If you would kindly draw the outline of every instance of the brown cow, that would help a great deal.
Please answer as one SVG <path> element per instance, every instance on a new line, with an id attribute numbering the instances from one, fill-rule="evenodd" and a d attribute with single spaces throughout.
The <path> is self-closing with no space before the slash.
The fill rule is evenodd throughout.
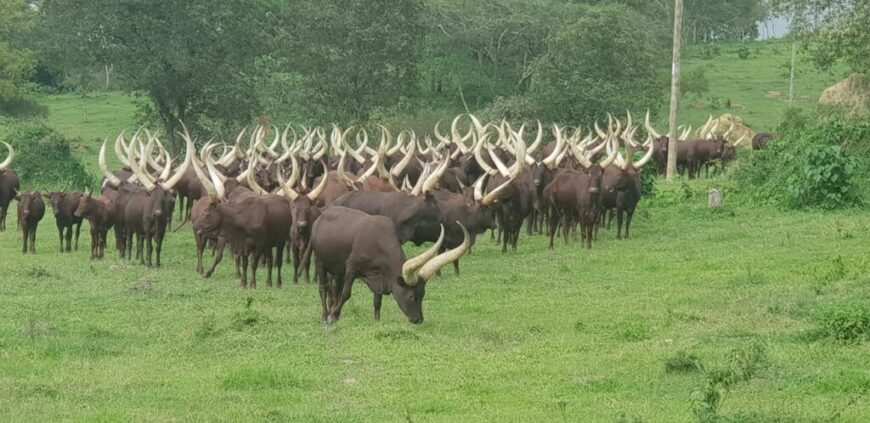
<path id="1" fill-rule="evenodd" d="M 40 193 L 35 191 L 30 193 L 20 194 L 15 197 L 18 202 L 18 223 L 19 227 L 22 232 L 23 243 L 22 252 L 25 255 L 28 251 L 28 245 L 30 253 L 35 253 L 36 237 L 37 228 L 39 221 L 43 218 L 45 211 L 45 205 Z"/>
<path id="2" fill-rule="evenodd" d="M 320 290 L 323 320 L 330 324 L 338 320 L 343 306 L 350 299 L 353 282 L 358 278 L 363 280 L 374 294 L 374 318 L 379 321 L 381 304 L 383 295 L 393 295 L 400 308 L 412 323 L 419 324 L 424 320 L 422 306 L 427 281 L 442 267 L 459 258 L 469 249 L 470 241 L 466 231 L 463 245 L 442 254 L 436 254 L 443 241 L 443 230 L 438 242 L 419 256 L 406 260 L 392 220 L 386 217 L 369 215 L 361 211 L 340 207 L 332 207 L 324 212 L 313 225 L 311 242 L 316 261 L 317 274 Z"/>
<path id="3" fill-rule="evenodd" d="M 73 226 L 75 226 L 75 251 L 77 251 L 81 225 L 83 218 L 74 214 L 79 204 L 82 197 L 82 193 L 74 193 L 52 192 L 44 196 L 50 203 L 54 214 L 59 235 L 60 245 L 60 252 L 71 252 L 71 247 L 73 235 Z M 64 240 L 66 240 L 66 246 L 64 250 Z"/>
<path id="4" fill-rule="evenodd" d="M 112 213 L 114 205 L 110 197 L 104 195 L 99 199 L 93 199 L 91 191 L 89 187 L 82 196 L 74 215 L 88 220 L 90 226 L 91 242 L 91 260 L 100 259 L 104 257 L 108 230 L 113 226 Z"/>
<path id="5" fill-rule="evenodd" d="M 17 173 L 9 168 L 14 158 L 14 150 L 7 142 L 2 142 L 8 150 L 7 158 L 0 164 L 0 232 L 5 231 L 6 227 L 5 223 L 9 205 L 16 196 L 20 189 L 20 181 Z"/>

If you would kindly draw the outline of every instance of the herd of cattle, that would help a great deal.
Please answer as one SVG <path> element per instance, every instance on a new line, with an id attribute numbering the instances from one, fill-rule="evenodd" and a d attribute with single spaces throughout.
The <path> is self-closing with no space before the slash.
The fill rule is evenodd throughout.
<path id="1" fill-rule="evenodd" d="M 115 246 L 122 258 L 133 259 L 133 239 L 137 240 L 134 257 L 142 264 L 160 266 L 163 241 L 172 221 L 177 198 L 181 227 L 189 222 L 196 240 L 196 272 L 209 278 L 229 248 L 242 287 L 256 287 L 257 266 L 267 266 L 266 286 L 272 286 L 273 268 L 277 268 L 277 284 L 280 288 L 285 251 L 293 265 L 293 281 L 308 280 L 312 254 L 321 297 L 323 318 L 328 323 L 338 319 L 356 278 L 364 281 L 374 294 L 374 317 L 379 318 L 382 295 L 391 294 L 412 323 L 421 323 L 426 282 L 451 262 L 458 276 L 460 257 L 471 249 L 476 237 L 491 229 L 504 251 L 516 248 L 524 221 L 527 234 L 548 233 L 550 249 L 558 232 L 567 243 L 579 225 L 581 244 L 590 249 L 605 218 L 617 217 L 617 238 L 628 237 L 632 216 L 642 195 L 640 174 L 647 166 L 664 173 L 669 139 L 650 126 L 648 113 L 641 129 L 635 126 L 629 113 L 624 123 L 611 117 L 604 130 L 596 123 L 591 131 L 554 125 L 548 135 L 539 121 L 533 130 L 506 122 L 482 124 L 474 115 L 456 116 L 445 135 L 436 124 L 431 136 L 419 137 L 409 129 L 394 135 L 381 125 L 379 142 L 371 143 L 365 128 L 285 128 L 258 127 L 251 130 L 245 143 L 246 128 L 230 144 L 207 142 L 198 149 L 186 128 L 179 135 L 185 141 L 184 156 L 174 158 L 157 135 L 140 128 L 128 141 L 122 132 L 114 141 L 114 152 L 124 168 L 110 172 L 107 163 L 107 141 L 99 151 L 99 166 L 105 178 L 99 199 L 88 189 L 83 193 L 20 193 L 20 180 L 11 167 L 15 150 L 4 142 L 9 155 L 0 165 L 0 231 L 4 230 L 7 210 L 13 198 L 18 200 L 18 222 L 23 238 L 23 252 L 35 252 L 35 233 L 48 199 L 56 218 L 61 252 L 71 251 L 74 228 L 76 250 L 82 219 L 90 222 L 92 260 L 104 257 L 109 229 L 114 229 Z M 726 141 L 734 127 L 722 133 L 711 119 L 698 132 L 700 139 L 688 140 L 691 128 L 681 130 L 677 164 L 691 177 L 698 177 L 703 166 L 735 159 L 735 145 Z M 435 244 L 416 257 L 406 258 L 401 247 L 406 242 Z M 203 263 L 204 251 L 210 246 L 215 258 L 207 270 Z M 763 148 L 768 133 L 753 139 L 753 148 Z M 636 136 L 642 128 L 643 142 Z"/>

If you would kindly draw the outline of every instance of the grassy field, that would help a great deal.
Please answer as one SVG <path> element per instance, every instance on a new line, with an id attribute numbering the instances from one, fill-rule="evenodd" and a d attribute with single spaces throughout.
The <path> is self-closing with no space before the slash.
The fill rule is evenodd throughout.
<path id="1" fill-rule="evenodd" d="M 485 237 L 463 264 L 463 277 L 445 276 L 430 283 L 425 302 L 426 324 L 410 325 L 390 298 L 386 299 L 382 322 L 373 323 L 370 292 L 359 284 L 339 324 L 322 325 L 316 285 L 290 284 L 283 289 L 241 290 L 226 263 L 209 281 L 195 275 L 193 239 L 188 229 L 169 235 L 162 269 L 148 269 L 115 259 L 88 262 L 86 234 L 78 253 L 59 255 L 52 215 L 40 225 L 37 255 L 20 255 L 20 235 L 13 230 L 0 235 L 0 421 L 241 421 L 614 421 L 621 415 L 649 421 L 692 421 L 690 398 L 705 380 L 699 371 L 669 372 L 665 363 L 682 352 L 695 355 L 707 369 L 724 366 L 730 351 L 758 345 L 765 353 L 757 374 L 728 393 L 720 414 L 746 421 L 860 421 L 870 414 L 867 343 L 844 344 L 818 334 L 816 315 L 842 302 L 869 304 L 867 214 L 852 212 L 824 214 L 779 212 L 738 207 L 715 213 L 706 210 L 704 188 L 718 180 L 662 185 L 665 195 L 641 205 L 632 241 L 616 241 L 609 231 L 591 251 L 561 245 L 549 252 L 544 236 L 522 237 L 519 252 L 504 254 Z M 678 206 L 668 201 L 678 192 L 690 198 Z"/>
<path id="2" fill-rule="evenodd" d="M 228 261 L 207 281 L 194 273 L 194 241 L 188 228 L 168 236 L 161 269 L 148 269 L 117 259 L 113 248 L 104 261 L 88 262 L 89 238 L 85 223 L 78 253 L 60 255 L 54 220 L 50 213 L 41 221 L 36 255 L 22 255 L 14 209 L 0 244 L 0 421 L 496 421 L 693 421 L 692 398 L 705 385 L 706 375 L 727 366 L 735 352 L 760 351 L 754 373 L 727 392 L 719 413 L 733 421 L 864 421 L 870 413 L 869 339 L 841 342 L 824 332 L 830 311 L 841 311 L 861 329 L 861 309 L 870 316 L 870 270 L 867 213 L 855 210 L 832 213 L 785 212 L 757 207 L 733 195 L 730 180 L 658 182 L 659 196 L 640 205 L 631 241 L 615 241 L 613 231 L 605 231 L 591 252 L 560 244 L 549 252 L 544 236 L 521 237 L 519 252 L 504 254 L 484 236 L 463 263 L 463 276 L 454 277 L 451 269 L 428 285 L 423 326 L 409 324 L 391 298 L 386 298 L 381 322 L 373 323 L 371 293 L 360 283 L 337 325 L 322 325 L 317 285 L 287 283 L 283 289 L 240 290 Z M 787 81 L 780 66 L 789 57 L 787 45 L 771 43 L 753 46 L 750 59 L 738 60 L 733 46 L 725 46 L 717 58 L 706 61 L 690 48 L 684 69 L 703 65 L 712 90 L 701 101 L 683 101 L 681 120 L 697 126 L 710 114 L 738 113 L 757 129 L 773 129 L 787 104 Z M 84 142 L 72 147 L 95 175 L 99 140 L 134 126 L 135 99 L 118 93 L 45 96 L 49 125 Z M 798 82 L 799 106 L 813 107 L 822 89 L 842 78 L 803 67 Z M 709 186 L 726 187 L 726 209 L 713 213 L 705 207 Z M 706 98 L 731 99 L 739 110 L 711 109 Z M 698 370 L 687 357 L 695 357 L 707 373 Z"/>

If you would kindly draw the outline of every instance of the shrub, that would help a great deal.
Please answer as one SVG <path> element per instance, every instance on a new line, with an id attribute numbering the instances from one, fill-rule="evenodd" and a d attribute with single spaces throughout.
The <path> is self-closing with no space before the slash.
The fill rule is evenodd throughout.
<path id="1" fill-rule="evenodd" d="M 744 44 L 737 48 L 737 56 L 742 60 L 748 59 L 751 53 L 750 49 Z"/>
<path id="2" fill-rule="evenodd" d="M 744 348 L 732 350 L 728 355 L 728 364 L 721 368 L 714 368 L 703 365 L 695 360 L 704 377 L 702 385 L 691 394 L 691 408 L 698 422 L 711 422 L 720 420 L 720 411 L 726 397 L 738 383 L 751 380 L 758 372 L 767 366 L 767 360 L 764 348 L 761 344 L 754 343 Z"/>
<path id="3" fill-rule="evenodd" d="M 850 343 L 870 340 L 870 308 L 865 305 L 857 303 L 845 303 L 831 306 L 819 313 L 817 317 L 818 323 L 818 328 L 822 335 L 829 337 L 839 342 Z"/>
<path id="4" fill-rule="evenodd" d="M 681 90 L 684 95 L 694 94 L 697 99 L 709 91 L 709 83 L 706 77 L 705 69 L 699 67 L 695 69 L 685 73 L 682 78 L 681 83 Z"/>
<path id="5" fill-rule="evenodd" d="M 667 373 L 686 373 L 698 371 L 698 357 L 693 354 L 683 351 L 679 351 L 676 355 L 668 358 L 665 362 L 665 369 Z"/>
<path id="6" fill-rule="evenodd" d="M 93 180 L 79 160 L 72 155 L 70 144 L 82 142 L 77 139 L 69 139 L 55 132 L 50 128 L 41 123 L 33 122 L 23 122 L 13 127 L 6 137 L 7 141 L 14 147 L 16 154 L 12 168 L 18 173 L 21 180 L 23 189 L 56 190 L 81 190 L 87 186 L 92 186 Z"/>
<path id="7" fill-rule="evenodd" d="M 802 130 L 785 133 L 782 139 L 769 144 L 767 149 L 757 152 L 741 162 L 737 168 L 735 175 L 741 187 L 759 200 L 783 207 L 796 209 L 805 208 L 834 209 L 861 204 L 860 180 L 868 176 L 862 173 L 860 150 L 847 148 L 850 139 L 863 134 L 870 135 L 870 125 L 857 125 L 865 128 L 835 123 L 818 125 Z"/>

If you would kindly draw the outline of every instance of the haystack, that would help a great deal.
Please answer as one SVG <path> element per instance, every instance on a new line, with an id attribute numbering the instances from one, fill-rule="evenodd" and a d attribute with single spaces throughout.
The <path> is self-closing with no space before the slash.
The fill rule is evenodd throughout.
<path id="1" fill-rule="evenodd" d="M 870 118 L 870 77 L 856 73 L 851 75 L 845 79 L 823 91 L 819 101 L 819 107 L 840 114 L 848 119 L 865 119 Z"/>
<path id="2" fill-rule="evenodd" d="M 751 149 L 751 142 L 756 133 L 757 132 L 745 125 L 741 117 L 730 114 L 724 114 L 717 118 L 714 118 L 710 126 L 716 126 L 715 122 L 718 122 L 715 132 L 716 135 L 721 135 L 728 131 L 732 123 L 734 124 L 734 128 L 727 138 L 728 143 L 732 144 L 736 142 L 745 135 L 745 139 L 740 145 L 740 147 Z"/>

